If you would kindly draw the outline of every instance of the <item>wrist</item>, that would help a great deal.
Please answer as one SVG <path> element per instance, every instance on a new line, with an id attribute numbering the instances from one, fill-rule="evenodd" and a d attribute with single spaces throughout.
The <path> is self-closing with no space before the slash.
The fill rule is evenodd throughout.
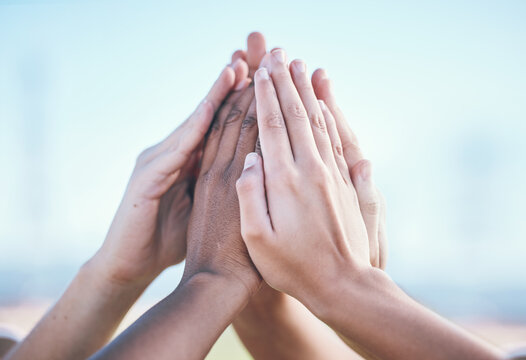
<path id="1" fill-rule="evenodd" d="M 184 289 L 210 289 L 214 289 L 217 294 L 218 298 L 226 296 L 229 298 L 229 303 L 235 303 L 242 304 L 240 310 L 245 307 L 255 291 L 256 291 L 254 286 L 250 287 L 244 282 L 237 277 L 231 274 L 202 270 L 204 271 L 198 271 L 190 275 L 184 275 L 180 283 L 173 293 L 181 292 Z"/>
<path id="2" fill-rule="evenodd" d="M 105 263 L 98 253 L 82 265 L 76 277 L 86 288 L 95 290 L 101 300 L 110 302 L 125 298 L 133 302 L 139 297 L 152 280 L 134 281 L 123 281 L 114 276 L 110 269 Z"/>
<path id="3" fill-rule="evenodd" d="M 250 298 L 258 291 L 261 285 L 261 279 L 258 273 L 252 269 L 238 269 L 235 271 L 226 268 L 218 267 L 202 267 L 195 269 L 188 263 L 187 263 L 181 282 L 179 286 L 186 286 L 187 284 L 217 282 L 223 283 L 229 287 L 235 289 L 237 293 L 242 293 Z"/>
<path id="4" fill-rule="evenodd" d="M 341 272 L 341 274 L 347 274 L 324 284 L 313 298 L 305 304 L 317 317 L 328 324 L 334 323 L 341 319 L 342 310 L 349 308 L 364 309 L 368 307 L 372 299 L 386 299 L 395 296 L 399 293 L 399 289 L 389 276 L 383 271 L 371 266 L 366 266 L 357 270 L 356 268 Z"/>

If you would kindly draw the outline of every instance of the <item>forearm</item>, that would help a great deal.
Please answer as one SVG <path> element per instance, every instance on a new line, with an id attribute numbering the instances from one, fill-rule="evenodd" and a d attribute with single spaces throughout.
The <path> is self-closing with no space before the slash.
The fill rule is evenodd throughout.
<path id="1" fill-rule="evenodd" d="M 316 359 L 325 358 L 338 359 L 342 358 L 351 359 L 360 358 L 342 342 L 334 332 L 317 318 L 297 300 L 282 293 L 279 293 L 265 285 L 239 315 L 233 323 L 235 329 L 244 345 L 255 359 L 268 359 L 272 358 L 287 359 Z"/>
<path id="2" fill-rule="evenodd" d="M 96 359 L 142 359 L 146 358 L 165 359 L 179 358 L 184 359 L 203 359 L 217 339 L 248 301 L 250 294 L 246 287 L 235 278 L 209 273 L 198 273 L 181 282 L 175 291 L 151 309 L 111 343 L 92 357 Z"/>
<path id="3" fill-rule="evenodd" d="M 146 286 L 126 286 L 119 284 L 109 283 L 99 274 L 96 266 L 89 260 L 79 271 L 63 295 L 47 314 L 40 321 L 27 337 L 10 352 L 7 358 L 11 360 L 20 359 L 59 359 L 86 358 L 102 347 L 109 340 L 126 313 L 143 291 Z"/>
<path id="4" fill-rule="evenodd" d="M 367 352 L 384 359 L 406 359 L 410 358 L 441 359 L 500 359 L 503 355 L 492 346 L 476 338 L 462 329 L 437 315 L 413 300 L 397 287 L 385 273 L 375 268 L 358 277 L 344 280 L 323 296 L 326 297 L 320 302 L 312 305 L 314 312 L 324 321 L 345 337 L 350 339 Z"/>

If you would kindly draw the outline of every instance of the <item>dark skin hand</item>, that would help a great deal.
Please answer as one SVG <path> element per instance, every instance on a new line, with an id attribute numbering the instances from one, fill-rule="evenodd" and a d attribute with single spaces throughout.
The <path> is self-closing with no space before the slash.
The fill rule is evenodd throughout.
<path id="1" fill-rule="evenodd" d="M 183 279 L 175 291 L 151 309 L 111 343 L 94 356 L 94 358 L 129 359 L 155 358 L 160 359 L 173 359 L 174 354 L 183 359 L 203 359 L 218 337 L 246 305 L 250 298 L 259 288 L 261 279 L 250 259 L 240 231 L 239 207 L 235 184 L 242 171 L 246 154 L 254 150 L 257 138 L 256 111 L 253 86 L 232 93 L 222 105 L 210 130 L 202 158 L 201 171 L 197 181 L 187 235 L 187 257 Z"/>
<path id="2" fill-rule="evenodd" d="M 200 174 L 197 182 L 192 213 L 188 233 L 187 264 L 182 281 L 200 270 L 213 271 L 217 269 L 230 272 L 252 290 L 259 285 L 260 279 L 251 261 L 241 236 L 238 200 L 235 187 L 235 183 L 243 168 L 244 156 L 254 150 L 257 138 L 256 111 L 253 86 L 251 85 L 241 93 L 234 93 L 227 98 L 211 128 L 203 155 Z"/>

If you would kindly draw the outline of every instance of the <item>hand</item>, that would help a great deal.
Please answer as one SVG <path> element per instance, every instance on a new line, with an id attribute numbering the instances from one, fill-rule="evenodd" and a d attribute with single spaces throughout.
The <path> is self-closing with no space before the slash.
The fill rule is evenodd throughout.
<path id="1" fill-rule="evenodd" d="M 256 109 L 253 86 L 231 94 L 220 110 L 208 136 L 202 160 L 201 171 L 196 186 L 194 202 L 188 230 L 187 259 L 182 284 L 200 272 L 215 273 L 235 278 L 252 293 L 259 287 L 260 278 L 250 259 L 246 248 L 241 237 L 238 201 L 235 186 L 235 181 L 241 173 L 246 154 L 254 150 L 257 138 Z"/>
<path id="2" fill-rule="evenodd" d="M 209 93 L 190 117 L 162 142 L 143 151 L 138 159 L 124 196 L 102 247 L 90 262 L 97 264 L 93 268 L 101 269 L 101 273 L 115 283 L 148 285 L 163 269 L 183 260 L 186 252 L 186 235 L 187 225 L 192 205 L 192 193 L 195 181 L 194 176 L 200 157 L 203 139 L 210 125 L 215 111 L 226 96 L 236 84 L 241 87 L 246 85 L 248 68 L 244 61 L 239 60 L 230 67 L 225 68 L 213 86 Z"/>
<path id="3" fill-rule="evenodd" d="M 315 97 L 310 100 L 300 98 L 286 65 L 285 52 L 279 49 L 272 52 L 270 62 L 272 81 L 265 68 L 258 70 L 255 78 L 259 134 L 264 162 L 255 154 L 248 154 L 245 169 L 237 184 L 241 213 L 241 230 L 252 260 L 268 284 L 297 298 L 303 302 L 312 301 L 310 294 L 317 293 L 325 281 L 336 278 L 342 272 L 357 272 L 370 265 L 369 242 L 357 197 L 342 150 L 334 119 L 325 107 L 321 107 Z"/>
<path id="4" fill-rule="evenodd" d="M 374 184 L 371 178 L 371 164 L 364 159 L 356 136 L 349 126 L 342 111 L 338 106 L 332 88 L 331 82 L 324 69 L 317 69 L 312 76 L 312 86 L 317 98 L 325 103 L 335 120 L 338 133 L 340 138 L 343 155 L 348 167 L 351 171 L 351 177 L 357 193 L 362 214 L 368 233 L 371 264 L 385 270 L 387 259 L 387 241 L 385 228 L 386 224 L 386 210 L 385 199 L 381 192 Z M 299 76 L 300 81 L 295 80 L 298 76 L 294 66 L 291 69 L 296 85 L 301 95 L 302 89 L 309 88 L 308 86 L 303 87 L 304 80 Z"/>
<path id="5" fill-rule="evenodd" d="M 501 352 L 441 318 L 407 296 L 383 272 L 372 267 L 366 226 L 360 213 L 360 204 L 345 160 L 334 117 L 323 102 L 319 102 L 319 113 L 312 99 L 299 97 L 285 63 L 284 51 L 273 51 L 271 65 L 272 81 L 266 69 L 259 69 L 255 76 L 258 122 L 263 160 L 255 153 L 247 155 L 245 168 L 237 184 L 240 205 L 242 234 L 252 259 L 263 278 L 273 287 L 284 291 L 298 299 L 317 316 L 346 338 L 351 339 L 375 358 L 492 359 L 502 358 Z M 301 73 L 301 62 L 298 67 Z"/>

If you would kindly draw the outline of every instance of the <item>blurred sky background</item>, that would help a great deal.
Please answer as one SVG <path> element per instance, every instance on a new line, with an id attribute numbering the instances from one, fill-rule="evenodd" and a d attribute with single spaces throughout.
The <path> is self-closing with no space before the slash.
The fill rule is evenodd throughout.
<path id="1" fill-rule="evenodd" d="M 31 299 L 56 299 L 79 268 L 101 245 L 140 151 L 167 135 L 193 110 L 235 50 L 245 46 L 246 36 L 255 29 L 265 33 L 269 47 L 280 46 L 287 50 L 290 58 L 304 58 L 311 70 L 323 66 L 333 79 L 338 98 L 367 155 L 375 165 L 375 177 L 388 202 L 389 273 L 404 289 L 419 300 L 446 315 L 498 318 L 526 322 L 526 223 L 524 219 L 526 198 L 526 1 L 452 1 L 448 2 L 338 1 L 192 1 L 0 1 L 0 303 Z M 166 271 L 145 294 L 143 301 L 159 300 L 176 286 L 182 271 L 181 265 Z"/>

